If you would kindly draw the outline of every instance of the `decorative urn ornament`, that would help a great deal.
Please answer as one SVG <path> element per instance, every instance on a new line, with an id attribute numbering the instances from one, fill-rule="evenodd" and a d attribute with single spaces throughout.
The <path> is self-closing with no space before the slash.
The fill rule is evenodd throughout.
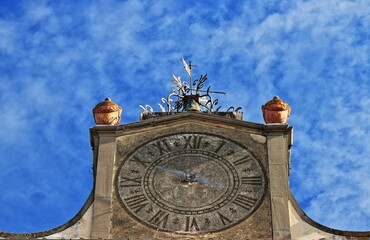
<path id="1" fill-rule="evenodd" d="M 265 105 L 262 106 L 263 117 L 266 124 L 275 123 L 279 123 L 283 124 L 287 123 L 290 115 L 291 107 L 277 96 L 274 96 L 272 100 L 268 101 Z"/>
<path id="2" fill-rule="evenodd" d="M 93 114 L 95 122 L 98 125 L 119 125 L 122 111 L 122 108 L 116 104 L 117 103 L 112 102 L 110 98 L 106 98 L 103 102 L 98 103 L 93 110 Z"/>

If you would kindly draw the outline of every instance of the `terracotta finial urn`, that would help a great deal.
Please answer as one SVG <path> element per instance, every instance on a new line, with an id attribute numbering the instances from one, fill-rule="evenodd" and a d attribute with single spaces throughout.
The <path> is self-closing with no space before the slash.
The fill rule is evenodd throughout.
<path id="1" fill-rule="evenodd" d="M 262 106 L 263 117 L 266 124 L 275 123 L 279 123 L 283 124 L 287 123 L 290 115 L 291 107 L 285 102 L 278 97 L 276 95 L 272 100 L 268 101 L 265 105 Z"/>
<path id="2" fill-rule="evenodd" d="M 106 98 L 103 102 L 98 103 L 93 110 L 93 114 L 95 122 L 98 125 L 119 125 L 121 117 L 122 109 L 122 108 L 113 102 L 112 102 L 110 98 Z"/>

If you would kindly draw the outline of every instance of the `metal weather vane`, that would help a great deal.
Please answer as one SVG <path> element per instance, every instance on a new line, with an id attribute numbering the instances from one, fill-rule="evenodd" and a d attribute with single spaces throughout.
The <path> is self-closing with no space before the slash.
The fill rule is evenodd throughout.
<path id="1" fill-rule="evenodd" d="M 201 76 L 197 79 L 193 81 L 192 68 L 197 67 L 195 64 L 194 66 L 190 60 L 188 65 L 184 59 L 182 58 L 183 65 L 189 77 L 189 82 L 180 80 L 182 79 L 174 75 L 171 81 L 172 85 L 172 91 L 167 98 L 161 98 L 162 103 L 166 105 L 166 108 L 162 106 L 162 104 L 157 103 L 162 112 L 169 112 L 192 111 L 219 112 L 221 106 L 216 107 L 220 101 L 218 99 L 214 99 L 211 94 L 226 94 L 225 92 L 215 91 L 211 91 L 211 85 L 205 90 L 203 90 L 204 84 L 208 79 L 207 74 Z M 144 112 L 144 113 L 153 112 L 153 108 L 149 105 L 144 106 L 140 105 Z M 234 107 L 230 107 L 226 112 L 238 112 L 241 108 L 239 107 L 235 109 Z M 176 100 L 172 99 L 175 98 Z"/>

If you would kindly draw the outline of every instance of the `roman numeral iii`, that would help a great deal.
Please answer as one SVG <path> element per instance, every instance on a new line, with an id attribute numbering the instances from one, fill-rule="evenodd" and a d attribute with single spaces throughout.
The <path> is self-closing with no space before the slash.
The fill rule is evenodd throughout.
<path id="1" fill-rule="evenodd" d="M 262 177 L 260 176 L 251 176 L 247 177 L 241 177 L 241 182 L 242 184 L 251 185 L 261 186 L 263 182 L 262 181 Z"/>

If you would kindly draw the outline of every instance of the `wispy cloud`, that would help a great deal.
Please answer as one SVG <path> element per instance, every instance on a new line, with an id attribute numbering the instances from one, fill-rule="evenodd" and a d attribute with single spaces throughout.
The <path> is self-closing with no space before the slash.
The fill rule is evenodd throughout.
<path id="1" fill-rule="evenodd" d="M 273 1 L 244 2 L 226 1 L 222 3 L 178 1 L 154 1 L 34 2 L 0 2 L 0 21 L 0 118 L 2 122 L 0 132 L 1 169 L 0 186 L 4 193 L 0 198 L 0 229 L 7 231 L 38 231 L 54 227 L 69 220 L 83 204 L 91 189 L 91 152 L 89 144 L 88 128 L 94 125 L 90 109 L 107 96 L 123 106 L 123 123 L 137 121 L 140 111 L 138 104 L 155 104 L 170 91 L 169 81 L 173 73 L 186 77 L 181 64 L 181 57 L 191 60 L 199 66 L 195 71 L 195 76 L 208 72 L 212 88 L 229 93 L 226 97 L 220 96 L 222 106 L 243 106 L 245 120 L 262 122 L 260 106 L 277 94 L 293 107 L 290 123 L 295 127 L 295 143 L 292 154 L 291 186 L 296 197 L 306 211 L 313 219 L 331 227 L 352 230 L 369 230 L 370 222 L 369 203 L 369 136 L 369 68 L 370 5 L 368 1 Z"/>

